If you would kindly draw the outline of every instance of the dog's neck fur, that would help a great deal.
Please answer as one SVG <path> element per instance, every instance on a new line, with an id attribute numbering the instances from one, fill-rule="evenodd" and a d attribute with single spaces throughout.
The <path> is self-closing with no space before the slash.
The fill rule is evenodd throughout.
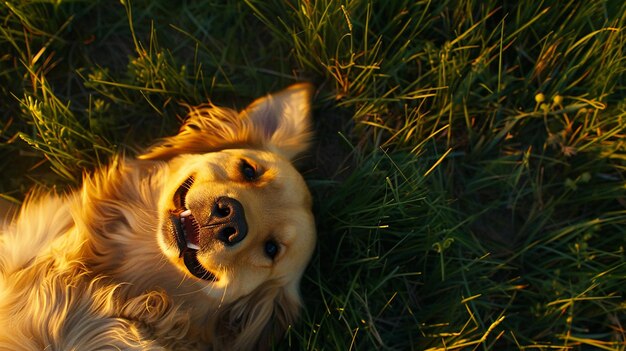
<path id="1" fill-rule="evenodd" d="M 155 262 L 154 257 L 161 257 L 165 260 L 155 240 L 159 216 L 157 204 L 154 199 L 160 198 L 163 179 L 166 179 L 167 167 L 153 162 L 121 161 L 115 163 L 110 167 L 85 180 L 82 188 L 73 199 L 72 210 L 76 219 L 94 218 L 99 220 L 91 222 L 75 221 L 80 233 L 86 233 L 84 256 L 94 275 L 106 274 L 109 279 L 118 282 L 134 282 L 133 286 L 127 289 L 140 293 L 150 288 L 155 279 L 150 273 L 155 273 L 161 268 L 166 269 L 170 266 L 163 260 L 163 266 L 148 270 L 136 268 L 142 262 Z M 146 255 L 150 256 L 151 260 L 141 259 Z"/>
<path id="2" fill-rule="evenodd" d="M 155 350 L 165 346 L 174 349 L 197 349 L 210 338 L 211 330 L 195 330 L 192 325 L 212 325 L 203 319 L 211 319 L 213 306 L 207 301 L 205 310 L 187 308 L 170 299 L 177 294 L 199 294 L 198 298 L 206 298 L 189 282 L 182 281 L 176 286 L 167 286 L 163 274 L 176 274 L 175 267 L 167 262 L 156 242 L 159 213 L 153 199 L 158 199 L 169 169 L 162 162 L 117 160 L 112 166 L 97 173 L 85 180 L 81 189 L 66 196 L 47 195 L 39 202 L 35 197 L 22 210 L 18 221 L 8 227 L 1 228 L 0 257 L 0 329 L 5 330 L 16 323 L 11 317 L 13 309 L 27 310 L 31 318 L 22 318 L 21 323 L 28 324 L 17 329 L 29 332 L 32 336 L 0 333 L 0 348 L 19 349 L 38 349 L 51 346 L 55 349 L 70 349 L 76 345 L 96 347 L 103 340 L 115 340 L 115 335 L 124 342 L 119 346 L 125 349 L 133 349 L 132 345 L 124 344 L 138 335 L 136 349 L 148 350 L 154 347 L 139 340 L 153 339 Z M 62 332 L 51 333 L 47 330 L 74 330 L 87 323 L 93 327 L 90 333 L 67 340 Z M 162 266 L 138 269 L 137 265 L 158 261 L 155 256 L 162 257 Z M 42 340 L 44 345 L 30 344 L 24 340 Z M 87 224 L 85 218 L 97 219 Z M 24 233 L 32 235 L 24 240 Z M 39 316 L 47 316 L 45 323 Z M 150 259 L 141 258 L 148 255 Z"/>

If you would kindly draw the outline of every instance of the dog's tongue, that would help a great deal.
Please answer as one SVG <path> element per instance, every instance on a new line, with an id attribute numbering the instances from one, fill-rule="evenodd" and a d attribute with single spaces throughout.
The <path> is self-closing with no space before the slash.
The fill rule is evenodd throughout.
<path id="1" fill-rule="evenodd" d="M 199 226 L 192 214 L 188 214 L 187 216 L 181 217 L 185 233 L 185 237 L 188 244 L 192 244 L 197 247 L 199 246 Z"/>

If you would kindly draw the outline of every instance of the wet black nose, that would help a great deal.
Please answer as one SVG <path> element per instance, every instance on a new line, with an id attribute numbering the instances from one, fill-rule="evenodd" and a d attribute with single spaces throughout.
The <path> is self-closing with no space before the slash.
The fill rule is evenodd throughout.
<path id="1" fill-rule="evenodd" d="M 242 241 L 246 236 L 248 230 L 243 206 L 238 200 L 228 197 L 220 197 L 214 204 L 206 226 L 209 231 L 209 235 L 229 246 L 234 245 Z"/>

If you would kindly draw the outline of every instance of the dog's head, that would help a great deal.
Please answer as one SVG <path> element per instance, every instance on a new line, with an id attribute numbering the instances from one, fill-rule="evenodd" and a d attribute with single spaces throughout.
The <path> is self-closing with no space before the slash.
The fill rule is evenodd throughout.
<path id="1" fill-rule="evenodd" d="M 228 348 L 247 348 L 283 330 L 294 321 L 300 306 L 299 281 L 313 251 L 315 243 L 315 229 L 310 196 L 303 178 L 291 163 L 294 157 L 307 148 L 310 134 L 310 113 L 311 85 L 298 84 L 280 92 L 257 100 L 240 112 L 208 105 L 192 109 L 179 134 L 164 140 L 140 158 L 166 160 L 172 172 L 170 183 L 159 203 L 160 215 L 158 239 L 162 251 L 187 279 L 200 287 L 206 297 L 220 307 L 216 341 L 231 338 Z"/>

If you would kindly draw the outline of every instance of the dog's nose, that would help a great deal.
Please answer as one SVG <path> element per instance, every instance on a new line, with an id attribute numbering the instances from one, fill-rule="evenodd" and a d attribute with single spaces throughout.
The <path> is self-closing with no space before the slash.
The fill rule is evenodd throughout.
<path id="1" fill-rule="evenodd" d="M 238 200 L 228 197 L 219 197 L 213 207 L 206 226 L 209 231 L 209 235 L 229 246 L 234 245 L 242 241 L 246 236 L 248 230 L 243 206 Z"/>

